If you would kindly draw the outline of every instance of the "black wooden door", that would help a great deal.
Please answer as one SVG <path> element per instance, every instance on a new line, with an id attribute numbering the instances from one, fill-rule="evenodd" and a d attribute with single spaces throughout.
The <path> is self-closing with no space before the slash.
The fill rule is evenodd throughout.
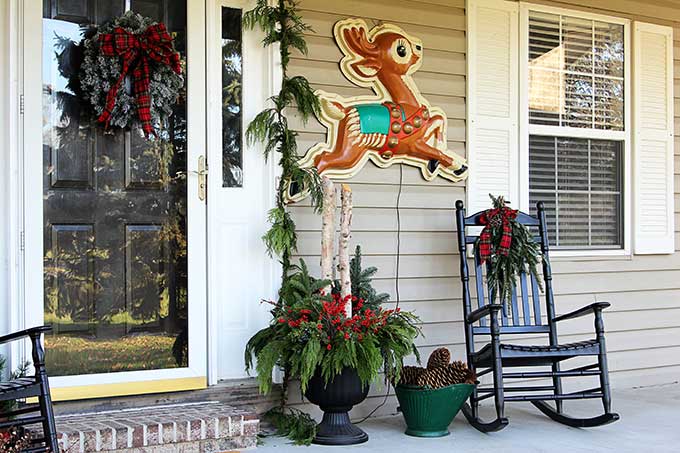
<path id="1" fill-rule="evenodd" d="M 79 94 L 78 72 L 81 56 L 81 41 L 96 26 L 124 13 L 127 8 L 165 23 L 175 38 L 177 49 L 185 56 L 186 30 L 186 2 L 175 0 L 43 0 L 43 176 L 45 295 L 45 319 L 54 326 L 54 333 L 46 338 L 47 362 L 50 375 L 70 375 L 186 366 L 187 311 L 186 160 L 186 107 L 184 94 L 179 98 L 164 141 L 147 141 L 138 130 L 106 132 L 96 124 Z"/>

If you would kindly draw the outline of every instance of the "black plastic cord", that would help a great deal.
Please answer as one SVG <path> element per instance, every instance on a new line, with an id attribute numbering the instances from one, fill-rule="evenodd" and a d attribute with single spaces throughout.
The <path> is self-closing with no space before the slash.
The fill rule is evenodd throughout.
<path id="1" fill-rule="evenodd" d="M 403 181 L 403 164 L 399 166 L 400 171 L 399 188 L 396 203 L 397 234 L 396 264 L 395 286 L 396 308 L 400 307 L 399 306 L 400 300 L 399 282 L 400 272 L 400 259 L 401 237 L 401 229 L 400 206 L 400 202 L 402 193 Z"/>
<path id="2" fill-rule="evenodd" d="M 399 165 L 400 178 L 399 179 L 399 186 L 395 208 L 396 212 L 397 226 L 396 266 L 395 273 L 395 295 L 396 301 L 395 308 L 399 308 L 400 298 L 399 286 L 400 268 L 400 259 L 401 237 L 400 201 L 402 193 L 403 181 L 403 165 Z M 362 423 L 372 416 L 376 411 L 385 405 L 389 397 L 391 387 L 391 383 L 387 381 L 387 390 L 383 401 L 370 412 L 370 413 L 360 420 L 353 424 L 358 424 Z"/>

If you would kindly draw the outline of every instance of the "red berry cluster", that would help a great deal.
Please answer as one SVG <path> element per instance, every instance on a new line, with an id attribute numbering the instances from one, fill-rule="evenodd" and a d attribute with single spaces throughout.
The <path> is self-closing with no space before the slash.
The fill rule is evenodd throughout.
<path id="1" fill-rule="evenodd" d="M 318 310 L 288 308 L 286 315 L 279 318 L 277 322 L 292 329 L 305 328 L 313 328 L 322 334 L 322 340 L 325 344 L 328 351 L 332 350 L 334 341 L 347 341 L 353 339 L 360 342 L 365 340 L 368 336 L 378 334 L 381 328 L 386 325 L 390 316 L 399 312 L 399 307 L 395 310 L 388 310 L 364 308 L 364 300 L 350 295 L 343 297 L 334 292 L 329 299 L 323 300 Z M 345 310 L 350 302 L 353 306 L 353 315 L 348 317 Z"/>

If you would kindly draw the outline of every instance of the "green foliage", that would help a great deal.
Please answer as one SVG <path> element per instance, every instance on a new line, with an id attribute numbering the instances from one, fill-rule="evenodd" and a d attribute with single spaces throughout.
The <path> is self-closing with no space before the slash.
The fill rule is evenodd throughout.
<path id="1" fill-rule="evenodd" d="M 78 79 L 74 79 L 82 98 L 88 101 L 97 117 L 105 110 L 110 87 L 118 80 L 123 68 L 123 63 L 118 56 L 106 56 L 101 53 L 101 35 L 114 33 L 115 28 L 120 27 L 134 34 L 142 33 L 150 26 L 157 23 L 152 19 L 128 10 L 128 12 L 98 27 L 96 35 L 90 39 L 85 39 L 82 45 L 63 39 L 60 44 L 61 50 L 57 56 L 60 61 L 69 56 L 69 49 L 73 54 L 78 50 L 82 57 Z M 185 62 L 182 62 L 182 71 L 179 75 L 169 66 L 150 59 L 149 94 L 152 100 L 150 111 L 153 126 L 160 133 L 167 125 L 178 99 L 185 87 Z M 138 114 L 136 97 L 123 87 L 117 91 L 115 106 L 111 113 L 109 126 L 124 128 L 132 126 L 137 127 L 141 124 Z M 76 50 L 76 45 L 82 48 Z"/>
<path id="2" fill-rule="evenodd" d="M 388 302 L 390 297 L 388 293 L 382 293 L 378 294 L 372 285 L 372 280 L 377 271 L 377 267 L 369 267 L 362 270 L 362 263 L 361 248 L 358 244 L 355 251 L 355 255 L 350 262 L 350 275 L 352 286 L 352 294 L 363 300 L 363 305 L 374 310 L 384 303 Z"/>
<path id="3" fill-rule="evenodd" d="M 345 307 L 349 299 L 342 300 L 338 294 L 327 295 L 321 290 L 331 282 L 316 279 L 310 275 L 306 264 L 301 260 L 299 266 L 291 266 L 292 271 L 284 282 L 280 294 L 281 300 L 271 311 L 273 318 L 269 326 L 255 334 L 248 342 L 245 352 L 246 371 L 252 369 L 255 357 L 257 361 L 256 369 L 261 390 L 264 394 L 271 390 L 273 369 L 278 366 L 285 368 L 290 376 L 299 378 L 303 392 L 318 369 L 326 382 L 330 381 L 346 367 L 355 368 L 364 385 L 378 379 L 380 371 L 384 371 L 386 380 L 399 380 L 404 357 L 413 353 L 419 359 L 414 340 L 420 333 L 419 320 L 414 314 L 397 310 L 384 310 L 380 307 L 364 305 L 359 298 L 354 297 L 356 304 L 352 318 L 345 315 Z"/>
<path id="4" fill-rule="evenodd" d="M 255 7 L 244 14 L 243 21 L 246 28 L 258 27 L 266 34 L 262 42 L 266 46 L 279 43 L 282 74 L 281 91 L 270 98 L 273 107 L 266 109 L 258 114 L 249 125 L 246 132 L 247 140 L 251 143 L 258 142 L 264 144 L 264 155 L 267 160 L 276 152 L 279 157 L 278 163 L 282 171 L 277 190 L 276 208 L 270 212 L 271 229 L 263 238 L 270 254 L 280 256 L 283 266 L 283 275 L 285 279 L 290 269 L 290 256 L 296 248 L 297 237 L 295 233 L 295 224 L 286 211 L 286 192 L 292 187 L 308 191 L 313 205 L 317 211 L 321 208 L 322 196 L 319 177 L 315 169 L 304 170 L 298 164 L 301 156 L 297 152 L 297 134 L 288 128 L 288 120 L 284 112 L 291 108 L 295 107 L 304 121 L 320 110 L 319 101 L 308 81 L 302 76 L 289 77 L 287 71 L 292 50 L 297 50 L 306 55 L 308 49 L 303 34 L 311 29 L 298 14 L 297 3 L 291 0 L 280 0 L 273 6 L 266 0 L 258 0 Z"/>
<path id="5" fill-rule="evenodd" d="M 310 445 L 316 434 L 317 430 L 317 426 L 316 422 L 312 417 L 298 409 L 275 407 L 264 414 L 263 419 L 273 425 L 276 430 L 276 435 L 288 437 L 297 445 Z"/>
<path id="6" fill-rule="evenodd" d="M 500 302 L 506 303 L 509 312 L 511 306 L 512 294 L 516 287 L 516 278 L 521 272 L 525 272 L 528 268 L 529 273 L 534 276 L 542 292 L 543 289 L 542 280 L 537 267 L 541 263 L 542 257 L 539 244 L 534 241 L 531 233 L 528 228 L 514 219 L 509 220 L 512 231 L 512 240 L 508 256 L 493 252 L 498 249 L 503 233 L 502 225 L 488 225 L 491 229 L 492 253 L 489 259 L 490 265 L 487 275 L 487 283 L 489 288 L 497 288 Z M 503 197 L 494 197 L 490 194 L 494 209 L 499 209 L 505 207 L 506 203 Z M 478 246 L 479 241 L 474 245 Z"/>
<path id="7" fill-rule="evenodd" d="M 275 207 L 269 211 L 268 217 L 271 227 L 262 238 L 270 255 L 277 255 L 283 257 L 289 257 L 295 250 L 297 240 L 297 236 L 294 223 L 288 211 L 280 207 Z"/>
<path id="8" fill-rule="evenodd" d="M 10 374 L 9 379 L 11 380 L 23 377 L 27 375 L 31 362 L 25 361 L 20 364 L 18 368 Z M 7 401 L 0 401 L 0 414 L 8 412 L 12 410 L 16 407 L 16 401 L 12 400 Z M 6 360 L 4 356 L 0 355 L 0 382 L 2 382 L 6 365 Z"/>

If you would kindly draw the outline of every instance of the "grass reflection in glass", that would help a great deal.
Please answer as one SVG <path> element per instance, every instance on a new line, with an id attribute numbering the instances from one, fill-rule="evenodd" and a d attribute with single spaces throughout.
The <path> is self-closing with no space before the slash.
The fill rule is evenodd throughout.
<path id="1" fill-rule="evenodd" d="M 48 364 L 48 371 L 52 376 L 70 375 L 173 368 L 178 366 L 172 352 L 176 337 L 162 334 L 157 335 L 146 335 L 130 336 L 112 339 L 92 339 L 81 337 L 57 336 L 49 336 L 45 337 L 46 351 L 46 360 Z"/>

